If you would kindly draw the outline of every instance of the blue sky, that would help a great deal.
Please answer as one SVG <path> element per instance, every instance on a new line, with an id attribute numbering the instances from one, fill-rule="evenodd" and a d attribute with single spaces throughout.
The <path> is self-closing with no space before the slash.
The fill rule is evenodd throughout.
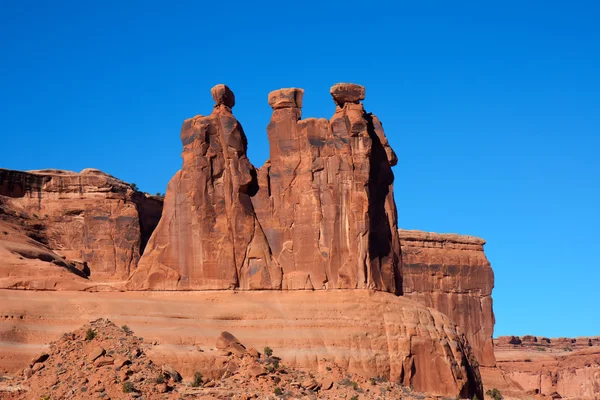
<path id="1" fill-rule="evenodd" d="M 600 286 L 600 23 L 600 5 L 595 1 L 413 2 L 304 1 L 300 2 L 153 2 L 115 1 L 89 2 L 7 0 L 0 4 L 0 167 L 15 169 L 59 168 L 78 171 L 88 167 L 98 168 L 151 192 L 164 192 L 168 181 L 181 164 L 179 131 L 184 118 L 210 113 L 213 103 L 208 89 L 218 83 L 227 83 L 236 93 L 235 113 L 248 135 L 250 159 L 258 168 L 269 155 L 265 128 L 270 118 L 267 92 L 283 87 L 305 88 L 304 117 L 330 117 L 335 109 L 328 91 L 331 84 L 347 81 L 367 86 L 366 108 L 378 115 L 400 160 L 395 169 L 395 190 L 401 228 L 479 235 L 489 241 L 485 249 L 497 275 L 494 296 L 497 335 L 530 334 L 553 336 L 600 335 L 600 320 L 596 316 Z"/>

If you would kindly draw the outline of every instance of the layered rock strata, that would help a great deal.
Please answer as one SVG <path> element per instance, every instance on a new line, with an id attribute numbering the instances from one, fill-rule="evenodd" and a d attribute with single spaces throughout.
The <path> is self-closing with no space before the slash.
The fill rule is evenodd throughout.
<path id="1" fill-rule="evenodd" d="M 484 384 L 488 387 L 496 387 L 507 397 L 522 399 L 527 399 L 537 395 L 541 398 L 562 399 L 593 400 L 600 398 L 600 338 L 596 337 L 564 338 L 547 338 L 528 335 L 521 337 L 501 337 L 496 340 L 494 349 L 497 360 L 497 368 L 484 368 Z"/>
<path id="2" fill-rule="evenodd" d="M 24 172 L 0 169 L 0 223 L 13 233 L 0 235 L 0 247 L 13 249 L 12 254 L 19 253 L 19 257 L 38 260 L 42 262 L 52 262 L 52 257 L 65 260 L 70 264 L 75 264 L 81 275 L 95 281 L 113 282 L 127 279 L 136 266 L 147 240 L 160 218 L 163 200 L 134 190 L 132 186 L 98 170 L 87 169 L 79 173 L 57 170 L 45 170 Z M 53 257 L 45 256 L 35 257 L 31 249 L 24 255 L 15 249 L 20 246 L 35 247 L 51 253 Z M 3 274 L 3 277 L 29 273 L 4 260 L 3 266 L 11 268 L 13 273 Z"/>
<path id="3" fill-rule="evenodd" d="M 481 365 L 493 366 L 495 362 L 492 339 L 494 324 L 491 293 L 494 285 L 494 275 L 483 249 L 485 241 L 476 237 L 451 234 L 440 234 L 428 232 L 399 230 L 402 251 L 403 289 L 404 295 L 425 305 L 436 309 L 452 318 L 465 332 Z"/>
<path id="4" fill-rule="evenodd" d="M 5 304 L 0 322 L 0 368 L 15 372 L 23 367 L 51 341 L 86 322 L 100 317 L 109 318 L 118 326 L 127 325 L 146 341 L 157 344 L 148 355 L 157 364 L 170 364 L 186 377 L 216 366 L 214 355 L 215 339 L 222 331 L 232 332 L 248 348 L 262 349 L 268 345 L 288 366 L 324 370 L 327 365 L 335 365 L 365 377 L 381 377 L 432 395 L 466 398 L 483 398 L 477 363 L 464 334 L 447 316 L 405 298 L 382 292 L 365 290 L 308 291 L 252 291 L 124 292 L 102 293 L 12 291 L 0 291 L 0 304 Z M 64 307 L 74 303 L 78 307 Z"/>

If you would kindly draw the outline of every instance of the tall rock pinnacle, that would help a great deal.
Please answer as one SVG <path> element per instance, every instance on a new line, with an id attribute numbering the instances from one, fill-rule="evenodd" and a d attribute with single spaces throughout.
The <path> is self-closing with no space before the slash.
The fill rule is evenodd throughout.
<path id="1" fill-rule="evenodd" d="M 168 185 L 162 218 L 147 246 L 138 268 L 128 281 L 128 288 L 134 290 L 154 289 L 159 290 L 186 290 L 239 288 L 244 289 L 279 289 L 281 285 L 281 268 L 272 259 L 266 238 L 256 218 L 250 198 L 257 190 L 256 172 L 246 156 L 247 140 L 241 125 L 234 117 L 231 110 L 235 103 L 234 93 L 226 85 L 217 85 L 210 91 L 216 104 L 211 114 L 205 117 L 200 115 L 185 121 L 181 131 L 183 167 L 172 179 Z"/>
<path id="2" fill-rule="evenodd" d="M 270 143 L 270 159 L 259 171 L 259 192 L 253 199 L 254 207 L 272 250 L 273 257 L 277 259 L 283 270 L 283 289 L 330 289 L 369 288 L 397 293 L 401 293 L 400 249 L 397 231 L 397 220 L 392 188 L 393 178 L 391 167 L 398 161 L 385 137 L 380 122 L 372 115 L 366 113 L 360 101 L 366 93 L 363 86 L 352 84 L 337 84 L 330 91 L 338 108 L 331 120 L 310 118 L 302 121 L 301 113 L 303 89 L 278 89 L 269 94 L 269 103 L 274 110 L 267 130 Z"/>
<path id="3" fill-rule="evenodd" d="M 217 85 L 211 90 L 216 106 L 208 117 L 197 116 L 184 122 L 181 135 L 183 146 L 183 167 L 169 183 L 162 218 L 128 284 L 129 289 L 189 290 L 239 288 L 244 290 L 259 289 L 344 289 L 365 288 L 401 293 L 400 248 L 392 186 L 394 177 L 391 168 L 397 161 L 377 118 L 365 112 L 361 102 L 365 94 L 364 87 L 353 84 L 337 84 L 330 90 L 337 107 L 332 119 L 300 119 L 304 90 L 295 88 L 272 91 L 267 98 L 274 112 L 267 129 L 270 143 L 270 159 L 257 174 L 246 155 L 247 141 L 241 126 L 231 112 L 236 98 L 226 85 Z"/>

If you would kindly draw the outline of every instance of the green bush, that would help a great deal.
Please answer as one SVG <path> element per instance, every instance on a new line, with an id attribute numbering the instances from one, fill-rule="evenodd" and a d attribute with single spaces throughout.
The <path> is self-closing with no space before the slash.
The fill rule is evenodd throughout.
<path id="1" fill-rule="evenodd" d="M 199 372 L 195 372 L 194 374 L 194 378 L 192 383 L 192 387 L 200 387 L 203 383 L 203 378 L 201 373 Z"/>
<path id="2" fill-rule="evenodd" d="M 132 332 L 130 328 L 126 325 L 124 325 L 120 328 L 127 334 L 128 334 Z"/>
<path id="3" fill-rule="evenodd" d="M 158 384 L 162 384 L 166 382 L 166 378 L 164 374 L 163 373 L 159 373 L 155 379 L 155 383 Z"/>
<path id="4" fill-rule="evenodd" d="M 349 399 L 352 400 L 358 400 L 358 396 L 354 395 L 356 396 L 353 396 Z"/>
<path id="5" fill-rule="evenodd" d="M 132 382 L 128 381 L 127 381 L 123 383 L 122 388 L 123 393 L 131 393 L 135 391 L 135 388 Z"/>
<path id="6" fill-rule="evenodd" d="M 273 352 L 273 350 L 269 347 L 268 346 L 264 348 L 264 354 L 268 357 L 272 356 Z"/>
<path id="7" fill-rule="evenodd" d="M 90 327 L 86 332 L 86 337 L 84 338 L 88 341 L 93 340 L 95 338 L 96 334 Z"/>
<path id="8" fill-rule="evenodd" d="M 354 390 L 358 390 L 359 386 L 357 382 L 353 381 L 352 380 L 351 384 Z"/>
<path id="9" fill-rule="evenodd" d="M 498 389 L 494 388 L 492 389 L 487 391 L 486 394 L 491 397 L 495 400 L 503 400 L 503 397 Z"/>
<path id="10" fill-rule="evenodd" d="M 284 395 L 283 394 L 283 392 L 281 388 L 277 387 L 274 390 L 274 394 L 278 396 Z"/>

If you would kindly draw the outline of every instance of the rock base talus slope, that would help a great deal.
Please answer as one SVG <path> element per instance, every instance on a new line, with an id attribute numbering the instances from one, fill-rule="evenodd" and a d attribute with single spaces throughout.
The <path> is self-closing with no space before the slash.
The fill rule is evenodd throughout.
<path id="1" fill-rule="evenodd" d="M 9 262 L 5 258 L 1 268 L 8 270 L 1 273 L 0 280 L 17 282 L 22 277 L 22 287 L 26 289 L 28 280 L 35 275 L 42 277 L 48 272 L 36 271 L 37 266 L 46 269 L 40 262 L 51 262 L 55 258 L 66 260 L 76 265 L 82 275 L 96 282 L 125 280 L 134 269 L 147 240 L 160 218 L 163 200 L 133 190 L 130 185 L 100 171 L 87 168 L 80 173 L 57 170 L 45 170 L 24 172 L 0 169 L 0 223 L 12 226 L 11 234 L 0 234 L 0 246 L 17 256 L 17 260 L 29 259 L 39 261 L 34 265 L 30 262 Z M 26 245 L 49 251 L 52 256 L 44 255 L 39 251 L 15 249 Z M 53 288 L 49 273 L 47 283 L 33 284 L 38 288 Z"/>
<path id="2" fill-rule="evenodd" d="M 391 168 L 398 161 L 387 140 L 377 117 L 366 112 L 361 102 L 364 98 L 364 87 L 352 84 L 337 84 L 330 90 L 337 108 L 331 120 L 313 118 L 301 119 L 303 89 L 292 88 L 276 90 L 269 94 L 269 103 L 274 110 L 267 129 L 270 145 L 270 158 L 258 172 L 259 190 L 252 200 L 258 217 L 268 239 L 273 255 L 283 269 L 283 289 L 339 289 L 368 288 L 397 293 L 401 292 L 400 260 L 396 210 L 393 195 L 393 174 Z"/>
<path id="3" fill-rule="evenodd" d="M 197 116 L 184 122 L 181 133 L 183 166 L 170 181 L 167 189 L 163 215 L 149 243 L 136 271 L 131 277 L 127 287 L 131 290 L 176 290 L 241 289 L 281 289 L 281 268 L 272 258 L 267 240 L 256 218 L 250 196 L 257 191 L 256 172 L 246 156 L 247 140 L 241 125 L 233 116 L 231 107 L 235 104 L 233 93 L 225 85 L 217 85 L 211 91 L 216 104 L 210 116 Z"/>
<path id="4" fill-rule="evenodd" d="M 403 291 L 405 296 L 438 310 L 452 318 L 465 332 L 481 365 L 493 366 L 495 362 L 492 339 L 494 324 L 491 293 L 494 285 L 494 275 L 483 249 L 485 241 L 476 237 L 451 234 L 441 234 L 419 231 L 399 230 L 402 252 Z"/>
<path id="5" fill-rule="evenodd" d="M 478 365 L 463 333 L 444 315 L 410 300 L 387 293 L 363 290 L 326 291 L 264 291 L 122 292 L 108 293 L 0 291 L 0 303 L 7 305 L 3 311 L 10 318 L 0 320 L 0 367 L 17 371 L 48 343 L 89 320 L 102 316 L 111 320 L 119 326 L 126 324 L 149 343 L 159 343 L 148 354 L 154 362 L 171 364 L 185 376 L 192 376 L 194 371 L 211 363 L 206 358 L 208 351 L 197 351 L 214 347 L 215 339 L 222 331 L 232 332 L 248 348 L 262 349 L 268 345 L 289 366 L 318 369 L 328 363 L 334 363 L 347 370 L 367 377 L 381 376 L 419 391 L 438 395 L 482 398 Z M 64 307 L 75 303 L 77 307 Z"/>

